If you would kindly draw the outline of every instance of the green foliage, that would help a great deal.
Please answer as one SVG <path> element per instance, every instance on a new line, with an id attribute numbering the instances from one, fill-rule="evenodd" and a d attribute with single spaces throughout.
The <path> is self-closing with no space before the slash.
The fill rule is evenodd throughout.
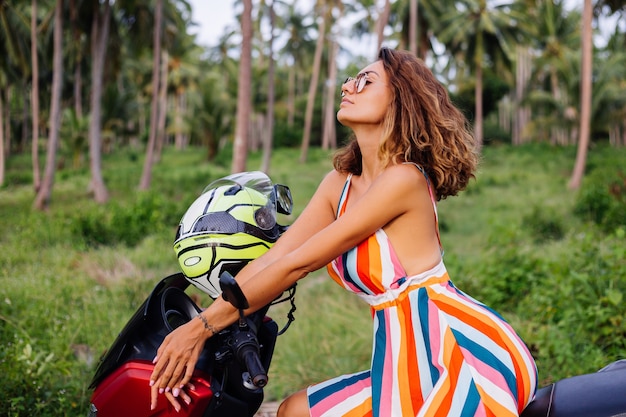
<path id="1" fill-rule="evenodd" d="M 483 137 L 484 143 L 489 144 L 495 143 L 506 144 L 511 144 L 511 133 L 506 131 L 499 126 L 498 122 L 496 117 L 489 117 L 484 119 L 484 128 Z"/>
<path id="2" fill-rule="evenodd" d="M 136 195 L 136 200 L 128 204 L 121 204 L 113 201 L 105 206 L 100 206 L 88 211 L 78 212 L 74 218 L 70 220 L 75 237 L 80 237 L 88 245 L 111 245 L 121 243 L 132 247 L 148 235 L 168 229 L 180 219 L 180 207 L 172 202 L 165 199 L 162 194 L 154 192 L 141 192 Z"/>
<path id="3" fill-rule="evenodd" d="M 534 241 L 537 243 L 542 243 L 551 240 L 558 240 L 563 238 L 565 234 L 565 227 L 561 217 L 553 210 L 543 207 L 535 206 L 530 214 L 523 217 L 522 222 L 522 226 L 526 228 L 534 237 Z"/>
<path id="4" fill-rule="evenodd" d="M 12 184 L 0 190 L 0 386 L 0 416 L 85 416 L 91 391 L 87 389 L 98 360 L 159 279 L 179 269 L 171 245 L 177 223 L 188 206 L 209 182 L 229 173 L 224 166 L 206 162 L 203 149 L 193 148 L 182 152 L 167 150 L 155 170 L 152 191 L 139 193 L 135 189 L 141 174 L 141 159 L 126 151 L 107 156 L 102 167 L 113 200 L 105 206 L 95 205 L 86 191 L 89 180 L 87 171 L 65 168 L 56 182 L 50 212 L 32 211 L 32 186 Z M 623 307 L 626 290 L 626 226 L 604 227 L 610 209 L 605 208 L 600 223 L 577 214 L 582 196 L 603 186 L 614 201 L 623 201 L 611 178 L 618 179 L 625 150 L 598 146 L 589 151 L 588 176 L 580 192 L 571 192 L 567 187 L 576 149 L 537 144 L 520 147 L 504 145 L 484 147 L 482 166 L 466 192 L 438 203 L 446 265 L 457 287 L 494 308 L 508 320 L 527 343 L 536 359 L 542 384 L 582 372 L 592 372 L 625 354 L 626 318 Z M 371 317 L 368 306 L 329 280 L 324 271 L 315 272 L 298 285 L 296 320 L 286 334 L 278 339 L 266 397 L 277 400 L 309 384 L 340 374 L 368 368 L 371 348 Z M 275 182 L 290 185 L 295 201 L 294 215 L 282 220 L 289 223 L 300 213 L 324 174 L 331 169 L 331 153 L 312 147 L 306 165 L 299 164 L 299 149 L 287 148 L 274 151 L 269 174 Z M 30 171 L 27 158 L 11 158 L 8 175 L 18 175 Z M 271 316 L 280 324 L 284 323 L 287 305 L 272 307 Z M 261 153 L 249 155 L 248 170 L 260 167 Z"/>
<path id="5" fill-rule="evenodd" d="M 274 129 L 274 147 L 297 147 L 302 140 L 302 129 L 289 126 L 285 123 L 277 123 Z"/>
<path id="6" fill-rule="evenodd" d="M 485 149 L 483 165 L 476 181 L 466 193 L 440 203 L 440 217 L 446 221 L 446 230 L 442 237 L 446 253 L 445 259 L 452 278 L 460 289 L 491 306 L 509 320 L 529 346 L 537 362 L 541 384 L 585 372 L 594 372 L 611 361 L 623 358 L 626 353 L 624 333 L 626 329 L 623 299 L 626 294 L 626 247 L 623 243 L 626 232 L 626 226 L 617 226 L 609 230 L 601 224 L 579 222 L 579 196 L 590 191 L 568 192 L 567 182 L 574 159 L 574 148 L 560 149 L 540 144 L 521 147 L 500 146 Z M 618 172 L 625 157 L 623 149 L 601 148 L 592 149 L 589 155 L 590 174 L 585 184 L 591 184 L 600 172 Z"/>
<path id="7" fill-rule="evenodd" d="M 0 395 L 0 415 L 7 416 L 40 416 L 49 415 L 50 410 L 56 409 L 61 411 L 55 415 L 73 415 L 70 411 L 77 412 L 76 407 L 83 402 L 81 398 L 81 382 L 70 381 L 68 361 L 59 361 L 55 354 L 32 344 L 18 334 L 12 334 L 8 331 L 2 333 L 3 349 L 0 353 L 0 364 L 3 370 L 0 380 L 4 391 Z"/>
<path id="8" fill-rule="evenodd" d="M 593 222 L 607 231 L 611 231 L 617 228 L 626 226 L 626 175 L 621 171 L 624 167 L 619 166 L 610 166 L 595 170 L 587 177 L 579 193 L 574 210 L 575 214 L 584 220 Z"/>

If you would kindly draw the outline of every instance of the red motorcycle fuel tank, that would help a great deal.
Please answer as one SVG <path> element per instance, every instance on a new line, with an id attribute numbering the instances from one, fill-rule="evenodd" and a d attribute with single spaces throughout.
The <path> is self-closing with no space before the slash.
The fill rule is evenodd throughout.
<path id="1" fill-rule="evenodd" d="M 187 393 L 191 398 L 191 403 L 188 405 L 181 401 L 182 408 L 178 413 L 165 397 L 160 395 L 156 410 L 150 410 L 150 395 L 149 382 L 154 366 L 151 362 L 144 361 L 131 361 L 122 365 L 104 379 L 92 393 L 89 417 L 118 417 L 153 416 L 202 417 L 213 397 L 213 390 L 208 378 L 196 371 L 190 382 L 195 386 L 195 390 L 191 390 Z"/>

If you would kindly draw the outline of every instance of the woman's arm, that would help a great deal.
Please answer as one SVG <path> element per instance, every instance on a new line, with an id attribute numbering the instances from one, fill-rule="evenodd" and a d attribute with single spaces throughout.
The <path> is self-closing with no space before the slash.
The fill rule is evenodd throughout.
<path id="1" fill-rule="evenodd" d="M 410 209 L 412 197 L 416 196 L 421 174 L 410 166 L 394 166 L 384 171 L 358 200 L 351 203 L 350 209 L 338 219 L 334 220 L 334 209 L 342 186 L 339 173 L 331 173 L 323 181 L 314 197 L 298 219 L 272 249 L 240 272 L 236 278 L 248 300 L 251 312 L 257 310 L 270 302 L 299 279 L 322 267 L 342 253 L 355 246 L 374 232 Z M 198 357 L 204 343 L 214 331 L 208 331 L 201 320 L 193 320 L 167 336 L 158 351 L 152 376 L 152 401 L 155 405 L 158 391 L 183 387 L 190 379 Z M 221 330 L 237 320 L 238 312 L 220 297 L 202 314 L 215 332 Z"/>
<path id="2" fill-rule="evenodd" d="M 206 327 L 202 320 L 193 320 L 177 328 L 166 337 L 159 348 L 154 360 L 155 366 L 151 378 L 152 393 L 150 406 L 155 407 L 158 393 L 167 393 L 167 397 L 178 410 L 180 406 L 176 398 L 180 390 L 190 379 L 200 353 L 206 340 L 215 332 L 236 321 L 239 313 L 220 297 L 211 304 L 204 314 L 210 318 Z M 270 250 L 257 259 L 251 262 L 238 273 L 236 279 L 241 286 L 252 277 L 262 272 L 267 266 L 275 263 L 291 251 L 301 245 L 308 238 L 334 221 L 336 207 L 346 176 L 333 171 L 325 176 L 307 205 L 298 218 L 278 240 Z"/>

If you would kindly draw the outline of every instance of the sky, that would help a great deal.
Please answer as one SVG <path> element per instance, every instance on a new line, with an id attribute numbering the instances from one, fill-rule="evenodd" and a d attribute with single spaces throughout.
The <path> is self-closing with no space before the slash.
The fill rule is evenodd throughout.
<path id="1" fill-rule="evenodd" d="M 233 8 L 234 0 L 187 0 L 192 8 L 192 20 L 199 25 L 189 31 L 198 35 L 198 43 L 204 46 L 214 46 L 217 44 L 219 37 L 223 34 L 226 27 L 238 24 L 235 18 L 235 14 Z"/>
<path id="2" fill-rule="evenodd" d="M 199 25 L 190 29 L 190 32 L 198 34 L 198 43 L 204 46 L 214 46 L 218 43 L 219 37 L 223 34 L 226 27 L 240 24 L 235 18 L 234 4 L 236 0 L 187 0 L 192 8 L 192 20 Z M 608 31 L 614 28 L 615 23 L 614 19 L 611 19 L 601 27 Z M 573 3 L 568 6 L 570 8 L 580 8 L 577 0 L 568 0 L 567 3 Z"/>

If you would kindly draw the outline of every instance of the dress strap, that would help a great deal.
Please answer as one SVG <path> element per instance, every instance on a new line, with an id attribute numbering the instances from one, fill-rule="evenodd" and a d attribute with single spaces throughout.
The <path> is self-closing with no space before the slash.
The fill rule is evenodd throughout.
<path id="1" fill-rule="evenodd" d="M 336 215 L 336 218 L 338 218 L 345 212 L 345 208 L 349 191 L 349 188 L 351 183 L 352 173 L 350 173 L 347 177 L 343 187 L 341 195 L 338 203 Z"/>
<path id="2" fill-rule="evenodd" d="M 433 207 L 436 232 L 440 249 L 441 255 L 444 256 L 444 250 L 442 245 L 440 236 L 439 227 L 437 207 L 437 203 L 430 179 L 423 167 L 418 164 L 414 162 L 404 162 L 404 164 L 412 164 L 417 167 L 424 176 L 427 182 L 427 186 L 429 194 Z"/>

